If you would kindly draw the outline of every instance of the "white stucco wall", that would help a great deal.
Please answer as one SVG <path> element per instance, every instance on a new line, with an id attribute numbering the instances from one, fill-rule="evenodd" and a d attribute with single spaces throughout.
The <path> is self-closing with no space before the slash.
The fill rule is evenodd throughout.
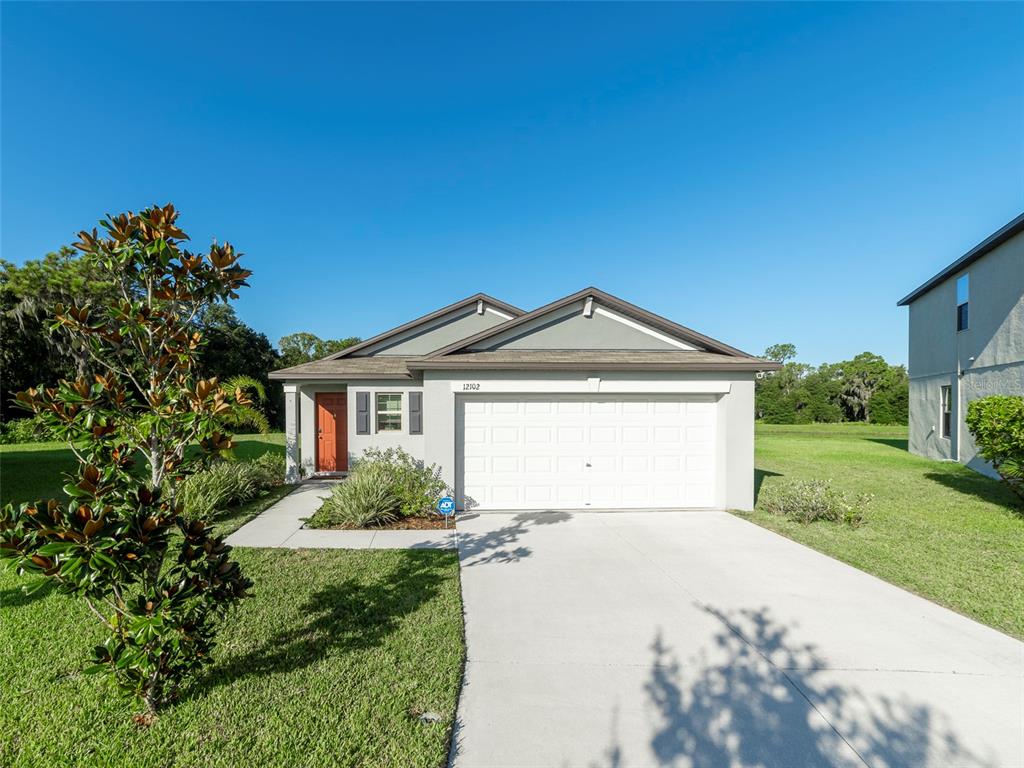
<path id="1" fill-rule="evenodd" d="M 356 382 L 320 382 L 296 384 L 299 412 L 299 432 L 297 442 L 299 446 L 299 462 L 305 477 L 315 473 L 317 431 L 315 398 L 317 393 L 346 392 L 348 462 L 350 467 L 354 460 L 359 458 L 365 449 L 372 447 L 388 448 L 395 447 L 401 448 L 422 461 L 424 453 L 424 435 L 409 435 L 409 391 L 422 391 L 422 386 L 412 382 L 406 384 L 393 381 L 360 381 Z M 374 393 L 396 392 L 403 393 L 403 418 L 401 431 L 376 433 L 376 420 L 371 412 L 371 435 L 356 435 L 356 394 L 360 391 L 370 392 L 371 410 L 375 407 Z M 424 418 L 424 432 L 428 428 Z"/>
<path id="2" fill-rule="evenodd" d="M 716 465 L 716 507 L 744 510 L 752 509 L 754 500 L 754 382 L 752 373 L 723 374 L 708 373 L 538 372 L 486 371 L 452 373 L 440 371 L 427 371 L 424 375 L 424 418 L 428 439 L 425 445 L 425 462 L 438 464 L 446 481 L 454 487 L 456 479 L 456 400 L 464 383 L 481 384 L 475 394 L 485 396 L 487 392 L 612 393 L 632 393 L 703 392 L 728 389 L 728 393 L 718 396 L 718 433 L 720 437 Z M 599 387 L 594 389 L 593 379 L 600 379 Z"/>
<path id="3" fill-rule="evenodd" d="M 440 465 L 444 479 L 454 488 L 456 478 L 456 403 L 464 383 L 480 384 L 479 394 L 506 392 L 632 394 L 676 393 L 712 395 L 717 399 L 718 453 L 716 457 L 716 507 L 745 510 L 753 508 L 754 496 L 754 378 L 752 373 L 712 373 L 534 372 L 485 371 L 452 373 L 428 370 L 422 383 L 387 381 L 293 383 L 298 404 L 298 459 L 306 477 L 315 472 L 316 442 L 316 418 L 315 397 L 317 392 L 346 392 L 349 465 L 369 447 L 400 447 L 424 463 Z M 371 394 L 371 405 L 375 405 L 375 393 L 403 392 L 403 422 L 401 432 L 375 432 L 375 418 L 371 418 L 372 435 L 356 435 L 356 395 L 363 390 Z M 409 435 L 408 392 L 423 391 L 423 435 Z"/>

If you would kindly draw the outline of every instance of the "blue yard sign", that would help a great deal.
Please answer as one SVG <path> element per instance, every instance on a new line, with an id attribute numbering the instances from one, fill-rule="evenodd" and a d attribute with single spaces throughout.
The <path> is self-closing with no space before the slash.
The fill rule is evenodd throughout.
<path id="1" fill-rule="evenodd" d="M 453 498 L 445 496 L 437 501 L 437 509 L 440 514 L 446 516 L 452 516 L 455 512 L 455 503 Z"/>

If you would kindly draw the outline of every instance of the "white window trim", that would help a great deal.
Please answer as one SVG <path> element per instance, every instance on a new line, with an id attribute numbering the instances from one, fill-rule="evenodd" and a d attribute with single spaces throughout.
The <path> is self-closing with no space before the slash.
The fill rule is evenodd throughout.
<path id="1" fill-rule="evenodd" d="M 385 392 L 373 392 L 373 418 L 374 434 L 395 434 L 404 432 L 406 420 L 405 413 L 405 392 Z M 379 420 L 379 414 L 395 414 L 397 413 L 399 417 L 399 427 L 396 429 L 380 429 Z M 398 410 L 388 410 L 382 411 L 379 407 L 379 398 L 382 396 L 392 397 L 396 395 L 399 399 Z"/>

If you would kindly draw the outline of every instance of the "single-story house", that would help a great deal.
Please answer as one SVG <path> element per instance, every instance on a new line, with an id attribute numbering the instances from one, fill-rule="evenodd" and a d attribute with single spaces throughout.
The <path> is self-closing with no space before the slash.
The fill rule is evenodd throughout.
<path id="1" fill-rule="evenodd" d="M 1022 213 L 900 300 L 898 306 L 909 306 L 909 451 L 936 459 L 957 461 L 977 471 L 994 476 L 994 469 L 980 457 L 965 421 L 969 402 L 994 394 L 1024 395 L 1024 217 Z"/>
<path id="2" fill-rule="evenodd" d="M 458 509 L 505 510 L 670 508 L 752 508 L 754 500 L 754 379 L 760 373 L 778 367 L 592 287 L 528 312 L 483 294 L 476 294 L 320 360 L 273 372 L 271 378 L 285 383 L 287 470 L 291 482 L 303 476 L 344 473 L 367 447 L 399 447 L 426 464 L 437 464 L 454 492 Z"/>

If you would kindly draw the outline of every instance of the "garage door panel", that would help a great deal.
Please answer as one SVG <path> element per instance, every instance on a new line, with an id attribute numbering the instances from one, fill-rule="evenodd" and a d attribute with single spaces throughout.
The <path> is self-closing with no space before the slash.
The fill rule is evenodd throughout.
<path id="1" fill-rule="evenodd" d="M 673 395 L 531 395 L 480 395 L 460 398 L 456 434 L 459 457 L 459 487 L 481 509 L 704 507 L 715 504 L 715 404 Z"/>

